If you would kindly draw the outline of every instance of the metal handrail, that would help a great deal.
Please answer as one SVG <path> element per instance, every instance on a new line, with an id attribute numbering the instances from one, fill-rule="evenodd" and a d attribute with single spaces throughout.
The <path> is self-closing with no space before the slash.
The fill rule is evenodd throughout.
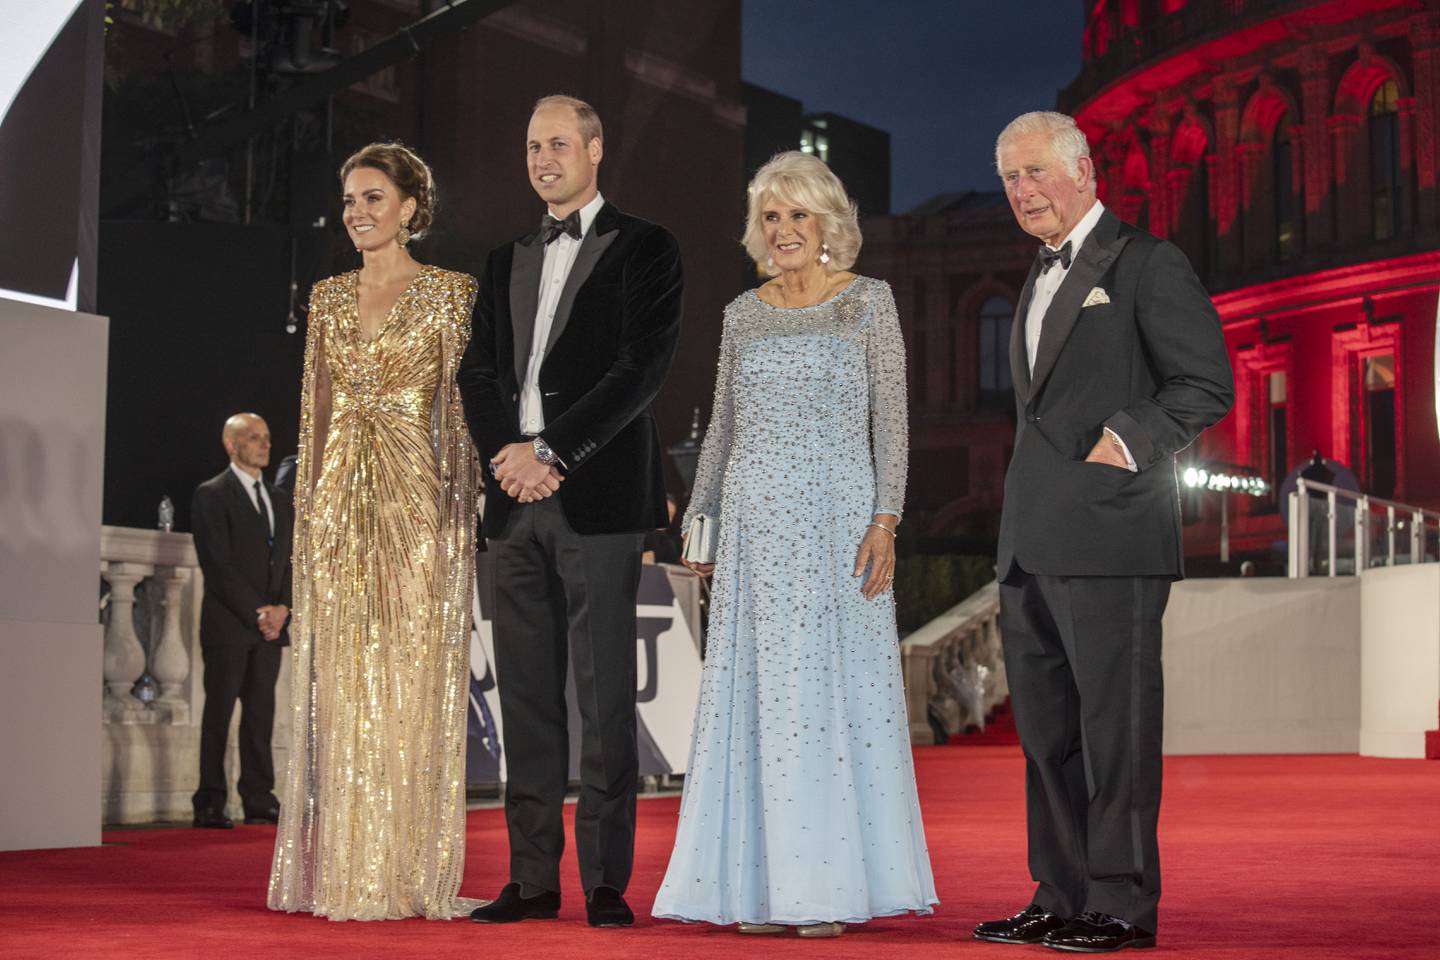
<path id="1" fill-rule="evenodd" d="M 1365 494 L 1298 477 L 1296 489 L 1288 497 L 1288 574 L 1290 578 L 1310 577 L 1311 541 L 1311 505 L 1317 498 L 1311 493 L 1323 495 L 1325 507 L 1326 575 L 1332 577 L 1339 575 L 1339 506 L 1342 499 L 1350 502 L 1354 511 L 1353 573 L 1357 574 L 1371 565 L 1370 544 L 1371 510 L 1384 509 L 1386 544 L 1383 565 L 1393 566 L 1397 563 L 1396 534 L 1407 517 L 1409 522 L 1409 563 L 1430 562 L 1427 541 L 1427 529 L 1432 520 L 1440 536 L 1440 512 Z"/>

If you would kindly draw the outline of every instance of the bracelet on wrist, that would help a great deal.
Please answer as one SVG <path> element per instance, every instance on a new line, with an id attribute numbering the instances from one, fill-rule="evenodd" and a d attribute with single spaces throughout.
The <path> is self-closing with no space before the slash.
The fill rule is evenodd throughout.
<path id="1" fill-rule="evenodd" d="M 877 521 L 871 521 L 866 526 L 878 528 L 889 534 L 893 538 L 897 538 L 897 531 Z"/>

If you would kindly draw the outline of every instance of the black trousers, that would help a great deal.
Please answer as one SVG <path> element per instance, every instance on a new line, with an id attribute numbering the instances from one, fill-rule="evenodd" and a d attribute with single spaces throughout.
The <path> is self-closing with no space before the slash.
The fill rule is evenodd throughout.
<path id="1" fill-rule="evenodd" d="M 1110 914 L 1155 932 L 1160 879 L 1157 833 L 1162 777 L 1163 681 L 1161 663 L 1161 620 L 1171 589 L 1168 577 L 1069 577 L 1034 575 L 1016 569 L 999 587 L 1004 656 L 1017 726 L 1026 761 L 1027 828 L 1030 872 L 1038 886 L 1033 903 L 1066 918 L 1091 910 Z"/>
<path id="2" fill-rule="evenodd" d="M 275 688 L 281 662 L 282 647 L 273 641 L 250 644 L 202 645 L 206 699 L 202 718 L 200 742 L 200 784 L 192 799 L 195 809 L 224 810 L 229 792 L 223 764 L 233 710 L 238 699 L 242 709 L 238 740 L 240 762 L 239 793 L 245 812 L 265 811 L 279 804 L 273 792 L 275 778 L 271 745 L 275 706 Z"/>
<path id="3" fill-rule="evenodd" d="M 623 893 L 632 871 L 638 770 L 635 711 L 637 672 L 636 598 L 643 533 L 580 536 L 571 528 L 554 496 L 511 509 L 504 536 L 488 542 L 494 561 L 496 592 L 495 649 L 507 770 L 506 811 L 511 857 L 510 878 L 527 888 L 560 891 L 559 864 L 565 841 L 562 816 L 569 769 L 568 713 L 565 693 L 567 666 L 572 671 L 581 726 L 580 791 L 575 816 L 575 841 L 584 893 L 604 885 Z"/>

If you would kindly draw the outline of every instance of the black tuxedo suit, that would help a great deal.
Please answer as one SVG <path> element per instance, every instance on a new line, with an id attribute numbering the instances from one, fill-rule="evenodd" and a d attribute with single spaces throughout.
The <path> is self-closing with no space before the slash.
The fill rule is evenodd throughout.
<path id="1" fill-rule="evenodd" d="M 665 228 L 627 215 L 606 202 L 584 238 L 564 288 L 549 334 L 546 358 L 540 374 L 546 440 L 565 466 L 566 479 L 557 495 L 567 519 L 580 534 L 642 532 L 667 525 L 661 443 L 650 406 L 665 377 L 678 340 L 683 274 L 678 244 Z M 539 295 L 544 246 L 537 232 L 491 252 L 477 298 L 472 339 L 457 374 L 474 443 L 485 463 L 504 445 L 521 440 L 518 398 L 526 373 Z M 484 531 L 489 538 L 502 537 L 514 501 L 498 492 L 487 498 Z"/>
<path id="2" fill-rule="evenodd" d="M 660 442 L 650 407 L 674 356 L 681 314 L 682 272 L 678 244 L 666 229 L 622 213 L 604 203 L 582 240 L 559 298 L 538 377 L 545 423 L 541 435 L 561 460 L 565 477 L 555 496 L 522 506 L 491 482 L 482 526 L 495 564 L 497 677 L 500 689 L 507 764 L 506 808 L 511 850 L 511 879 L 532 890 L 558 891 L 569 742 L 565 693 L 567 663 L 573 675 L 581 720 L 581 791 L 576 812 L 576 843 L 583 888 L 625 890 L 632 868 L 637 777 L 635 603 L 643 535 L 667 522 Z M 529 363 L 546 248 L 537 233 L 492 252 L 477 295 L 472 337 L 457 374 L 467 420 L 483 463 L 508 444 L 522 440 L 518 401 Z"/>
<path id="3" fill-rule="evenodd" d="M 1174 455 L 1230 410 L 1233 382 L 1220 324 L 1209 298 L 1179 249 L 1104 212 L 1082 245 L 1043 318 L 1033 374 L 1028 365 L 1025 324 L 1040 264 L 1038 259 L 1024 287 L 1012 332 L 1011 355 L 1018 419 L 1013 458 L 1007 472 L 999 545 L 1001 622 L 1008 678 L 1027 767 L 1027 800 L 1031 872 L 1039 885 L 1034 902 L 1064 917 L 1096 909 L 1154 932 L 1160 884 L 1156 835 L 1160 798 L 1163 701 L 1159 628 L 1171 582 L 1182 575 L 1181 519 Z M 1138 471 L 1084 460 L 1108 426 L 1125 442 Z"/>
<path id="4" fill-rule="evenodd" d="M 201 730 L 200 783 L 193 800 L 196 809 L 224 809 L 227 793 L 223 763 L 230 722 L 237 699 L 241 704 L 239 792 L 246 811 L 264 811 L 276 806 L 271 741 L 275 701 L 275 685 L 281 663 L 281 647 L 288 644 L 288 627 L 277 641 L 265 641 L 256 623 L 256 608 L 277 603 L 290 607 L 293 512 L 289 495 L 267 484 L 274 515 L 273 543 L 269 528 L 233 470 L 228 469 L 197 487 L 192 502 L 193 538 L 204 580 L 200 630 L 206 698 Z"/>

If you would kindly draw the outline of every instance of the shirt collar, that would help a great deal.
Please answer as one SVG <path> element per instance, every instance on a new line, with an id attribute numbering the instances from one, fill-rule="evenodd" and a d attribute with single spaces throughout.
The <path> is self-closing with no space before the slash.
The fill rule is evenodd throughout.
<path id="1" fill-rule="evenodd" d="M 230 464 L 230 468 L 240 480 L 243 486 L 247 492 L 253 492 L 255 483 L 257 479 L 251 476 L 232 461 Z M 260 481 L 263 489 L 264 484 L 263 473 Z"/>
<path id="2" fill-rule="evenodd" d="M 600 210 L 605 204 L 604 196 L 597 191 L 596 196 L 579 210 L 581 233 L 582 240 L 589 231 Z M 547 212 L 554 213 L 547 208 Z"/>
<path id="3" fill-rule="evenodd" d="M 1099 220 L 1105 209 L 1103 203 L 1097 199 L 1087 212 L 1062 242 L 1060 246 L 1067 242 L 1071 242 L 1071 254 L 1072 258 L 1078 255 L 1080 249 Z M 1055 251 L 1060 247 L 1051 247 L 1046 243 L 1046 248 Z"/>

